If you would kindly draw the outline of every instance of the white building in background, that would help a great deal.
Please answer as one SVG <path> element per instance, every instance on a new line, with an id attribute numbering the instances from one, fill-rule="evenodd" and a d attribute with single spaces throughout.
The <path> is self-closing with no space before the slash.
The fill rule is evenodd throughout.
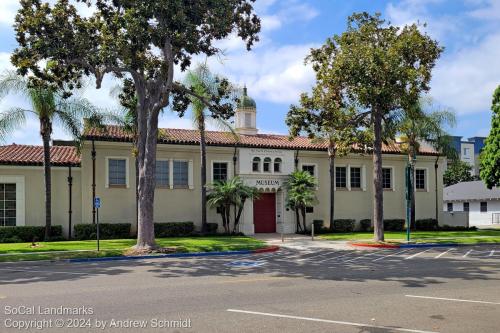
<path id="1" fill-rule="evenodd" d="M 443 192 L 444 196 L 443 210 L 450 213 L 461 212 L 468 212 L 468 216 L 469 226 L 500 226 L 500 188 L 493 188 L 490 191 L 482 181 L 473 181 L 469 182 L 464 182 L 445 187 Z"/>

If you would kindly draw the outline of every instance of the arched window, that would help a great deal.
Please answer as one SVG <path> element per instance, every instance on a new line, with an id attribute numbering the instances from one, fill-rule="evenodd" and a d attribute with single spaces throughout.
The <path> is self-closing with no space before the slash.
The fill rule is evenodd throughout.
<path id="1" fill-rule="evenodd" d="M 271 172 L 271 165 L 272 161 L 271 158 L 267 157 L 265 159 L 264 157 L 263 170 L 265 172 Z"/>
<path id="2" fill-rule="evenodd" d="M 261 159 L 258 157 L 254 157 L 252 163 L 252 171 L 255 172 L 259 172 L 260 170 L 260 165 Z"/>
<path id="3" fill-rule="evenodd" d="M 281 158 L 275 158 L 274 163 L 274 172 L 279 173 L 281 172 L 281 166 L 282 162 Z"/>

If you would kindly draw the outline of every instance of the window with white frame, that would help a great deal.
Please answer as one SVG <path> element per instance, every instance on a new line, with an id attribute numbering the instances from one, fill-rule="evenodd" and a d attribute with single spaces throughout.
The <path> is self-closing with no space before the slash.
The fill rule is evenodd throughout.
<path id="1" fill-rule="evenodd" d="M 169 161 L 167 160 L 157 160 L 156 163 L 156 171 L 155 175 L 156 179 L 156 186 L 161 187 L 168 187 L 170 182 L 169 181 Z"/>
<path id="2" fill-rule="evenodd" d="M 488 210 L 488 206 L 487 202 L 480 202 L 480 212 L 487 212 Z"/>
<path id="3" fill-rule="evenodd" d="M 382 168 L 382 183 L 383 189 L 392 189 L 392 169 L 390 168 Z"/>
<path id="4" fill-rule="evenodd" d="M 228 178 L 228 163 L 226 162 L 213 162 L 212 167 L 213 182 L 214 181 L 226 181 Z"/>
<path id="5" fill-rule="evenodd" d="M 361 168 L 359 167 L 350 167 L 350 185 L 351 189 L 360 189 L 361 187 Z"/>
<path id="6" fill-rule="evenodd" d="M 0 185 L 0 226 L 16 226 L 17 209 L 16 196 L 16 183 L 4 183 Z"/>
<path id="7" fill-rule="evenodd" d="M 453 212 L 453 203 L 447 203 L 447 211 L 449 212 Z"/>
<path id="8" fill-rule="evenodd" d="M 275 158 L 274 161 L 274 172 L 276 173 L 280 173 L 281 171 L 282 159 L 280 158 Z"/>
<path id="9" fill-rule="evenodd" d="M 426 170 L 424 169 L 416 169 L 415 172 L 415 188 L 418 190 L 426 190 Z"/>
<path id="10" fill-rule="evenodd" d="M 313 176 L 315 176 L 315 165 L 309 164 L 303 164 L 302 167 L 302 171 L 304 171 L 308 172 Z"/>
<path id="11" fill-rule="evenodd" d="M 173 184 L 174 188 L 188 188 L 189 184 L 189 165 L 188 161 L 182 161 L 174 160 L 173 163 Z"/>
<path id="12" fill-rule="evenodd" d="M 265 157 L 263 163 L 263 171 L 266 172 L 271 172 L 271 162 L 272 162 L 271 158 L 267 157 Z"/>
<path id="13" fill-rule="evenodd" d="M 347 174 L 346 167 L 336 167 L 335 170 L 335 178 L 336 188 L 346 188 L 347 186 Z"/>
<path id="14" fill-rule="evenodd" d="M 252 161 L 252 171 L 254 172 L 258 172 L 260 171 L 260 167 L 261 159 L 258 157 L 254 157 Z"/>
<path id="15" fill-rule="evenodd" d="M 126 164 L 128 159 L 114 158 L 108 158 L 108 185 L 111 187 L 125 187 L 127 184 L 127 168 Z"/>
<path id="16" fill-rule="evenodd" d="M 469 212 L 470 207 L 469 206 L 469 202 L 464 202 L 463 205 L 463 211 L 465 212 Z"/>

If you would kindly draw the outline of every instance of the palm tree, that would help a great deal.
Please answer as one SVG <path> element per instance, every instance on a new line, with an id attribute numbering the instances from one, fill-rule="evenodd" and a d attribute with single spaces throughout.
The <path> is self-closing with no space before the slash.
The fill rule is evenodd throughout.
<path id="1" fill-rule="evenodd" d="M 247 185 L 238 177 L 232 177 L 234 178 L 224 181 L 220 181 L 216 182 L 210 186 L 210 192 L 207 197 L 207 202 L 210 207 L 217 208 L 222 218 L 224 230 L 227 235 L 231 232 L 231 207 L 234 207 L 235 217 L 232 233 L 236 233 L 244 207 L 246 200 L 251 199 L 258 198 L 259 194 L 258 189 Z"/>
<path id="2" fill-rule="evenodd" d="M 7 71 L 0 78 L 0 98 L 10 94 L 20 94 L 27 100 L 30 105 L 30 109 L 25 109 L 18 107 L 11 108 L 0 113 L 0 139 L 5 140 L 6 136 L 16 129 L 24 125 L 28 116 L 33 116 L 38 119 L 40 126 L 40 135 L 42 139 L 44 156 L 43 164 L 44 170 L 45 196 L 45 240 L 50 239 L 51 219 L 51 173 L 50 152 L 51 136 L 54 124 L 59 125 L 73 136 L 77 141 L 80 137 L 81 131 L 84 125 L 84 118 L 89 119 L 91 123 L 99 123 L 100 116 L 96 109 L 88 100 L 77 97 L 66 97 L 64 91 L 42 86 L 31 86 L 26 78 L 18 75 L 13 71 Z"/>
<path id="3" fill-rule="evenodd" d="M 317 183 L 315 177 L 306 171 L 295 171 L 290 174 L 285 184 L 285 188 L 287 189 L 287 195 L 286 206 L 289 208 L 294 210 L 296 214 L 297 224 L 297 231 L 306 231 L 306 208 L 315 205 L 318 201 L 315 194 Z M 300 224 L 299 212 L 302 217 L 302 227 Z"/>
<path id="4" fill-rule="evenodd" d="M 418 103 L 408 108 L 402 113 L 402 117 L 397 124 L 397 129 L 401 135 L 400 140 L 402 150 L 407 154 L 410 171 L 411 183 L 414 184 L 413 179 L 415 164 L 416 159 L 422 142 L 428 142 L 440 153 L 450 154 L 449 151 L 451 149 L 446 141 L 447 135 L 444 129 L 447 126 L 454 126 L 455 122 L 455 114 L 448 110 L 440 110 L 428 111 L 426 108 L 432 104 L 431 100 L 421 99 Z M 409 191 L 411 191 L 411 205 L 410 226 L 415 227 L 415 187 L 412 185 Z M 439 156 L 438 154 L 435 163 L 436 201 L 437 199 L 437 171 Z M 436 221 L 438 216 L 436 211 Z"/>
<path id="5" fill-rule="evenodd" d="M 201 187 L 201 205 L 202 211 L 201 215 L 202 233 L 206 231 L 207 219 L 207 190 L 206 185 L 207 181 L 206 176 L 207 172 L 206 159 L 206 122 L 208 118 L 218 127 L 222 128 L 229 132 L 237 141 L 237 136 L 229 123 L 220 117 L 214 118 L 208 111 L 205 103 L 197 97 L 189 96 L 192 108 L 192 116 L 194 125 L 198 130 L 200 134 L 200 157 L 201 163 L 200 167 Z M 211 73 L 206 63 L 197 66 L 194 70 L 188 71 L 185 81 L 186 86 L 200 96 L 209 100 L 215 98 L 223 98 L 220 93 L 227 90 L 227 80 Z M 233 95 L 233 100 L 236 100 L 236 89 L 229 88 Z M 231 100 L 228 100 L 229 104 L 231 104 Z"/>

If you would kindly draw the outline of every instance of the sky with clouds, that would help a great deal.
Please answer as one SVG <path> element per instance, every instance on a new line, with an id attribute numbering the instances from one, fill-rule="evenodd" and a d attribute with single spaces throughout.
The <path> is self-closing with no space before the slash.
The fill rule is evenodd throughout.
<path id="1" fill-rule="evenodd" d="M 425 30 L 446 49 L 435 67 L 430 95 L 438 104 L 453 109 L 457 115 L 457 125 L 450 133 L 466 137 L 486 136 L 489 131 L 491 114 L 490 105 L 493 91 L 500 83 L 500 0 L 404 0 L 400 1 L 368 0 L 256 0 L 255 8 L 262 21 L 261 41 L 248 53 L 242 42 L 233 36 L 219 43 L 219 47 L 225 50 L 224 55 L 208 60 L 213 71 L 226 76 L 232 81 L 240 85 L 246 84 L 250 95 L 257 101 L 257 124 L 262 133 L 288 133 L 284 119 L 290 105 L 297 102 L 301 92 L 309 90 L 314 83 L 314 74 L 309 66 L 304 65 L 304 59 L 312 47 L 318 47 L 330 36 L 341 33 L 345 30 L 347 17 L 354 12 L 365 11 L 372 13 L 380 12 L 384 18 L 397 26 L 415 22 L 426 23 Z M 9 58 L 16 45 L 12 24 L 20 0 L 0 0 L 0 72 L 11 67 Z M 84 95 L 97 105 L 108 108 L 117 107 L 116 103 L 109 90 L 119 83 L 108 76 L 100 90 L 87 88 Z M 15 132 L 8 142 L 39 144 L 38 125 L 35 119 L 30 119 L 24 128 Z M 181 119 L 166 109 L 160 120 L 161 127 L 192 128 L 192 123 L 188 114 Z M 26 106 L 19 96 L 9 96 L 0 101 L 0 110 L 15 106 Z M 67 134 L 57 127 L 54 132 L 54 138 L 68 138 Z M 175 77 L 180 80 L 183 74 L 178 72 Z"/>

